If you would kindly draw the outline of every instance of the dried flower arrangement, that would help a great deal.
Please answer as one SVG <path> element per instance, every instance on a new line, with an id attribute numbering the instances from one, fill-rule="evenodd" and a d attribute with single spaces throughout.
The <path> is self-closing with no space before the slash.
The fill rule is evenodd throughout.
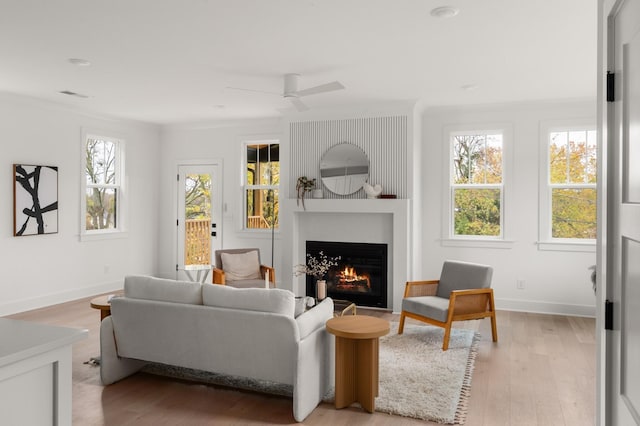
<path id="1" fill-rule="evenodd" d="M 330 269 L 335 266 L 338 266 L 338 262 L 341 258 L 340 256 L 336 257 L 330 257 L 324 254 L 321 250 L 317 257 L 307 254 L 307 265 L 299 264 L 294 267 L 294 275 L 299 276 L 305 274 L 314 276 L 318 280 L 322 280 Z"/>

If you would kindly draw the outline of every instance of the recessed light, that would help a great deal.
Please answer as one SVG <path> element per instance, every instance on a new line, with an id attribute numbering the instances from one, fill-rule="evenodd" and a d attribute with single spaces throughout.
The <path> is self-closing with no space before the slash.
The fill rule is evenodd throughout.
<path id="1" fill-rule="evenodd" d="M 91 62 L 87 60 L 79 58 L 72 58 L 68 59 L 69 64 L 70 63 L 77 66 L 90 66 L 91 64 Z"/>
<path id="2" fill-rule="evenodd" d="M 471 91 L 477 89 L 478 86 L 475 84 L 464 84 L 466 85 L 462 85 L 461 88 L 462 89 L 466 91 Z"/>
<path id="3" fill-rule="evenodd" d="M 443 19 L 450 18 L 455 16 L 459 13 L 459 9 L 456 8 L 451 6 L 441 6 L 443 7 L 439 7 L 432 9 L 430 13 L 432 17 Z"/>
<path id="4" fill-rule="evenodd" d="M 225 107 L 225 105 L 219 104 L 215 105 L 212 107 L 215 109 L 224 109 Z"/>

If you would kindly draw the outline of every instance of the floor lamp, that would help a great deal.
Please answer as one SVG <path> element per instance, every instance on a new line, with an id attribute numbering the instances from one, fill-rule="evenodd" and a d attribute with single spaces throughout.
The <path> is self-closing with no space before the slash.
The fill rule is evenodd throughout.
<path id="1" fill-rule="evenodd" d="M 274 268 L 274 241 L 275 219 L 275 205 L 274 190 L 269 188 L 267 196 L 267 201 L 271 203 L 270 223 L 271 231 L 271 267 Z"/>

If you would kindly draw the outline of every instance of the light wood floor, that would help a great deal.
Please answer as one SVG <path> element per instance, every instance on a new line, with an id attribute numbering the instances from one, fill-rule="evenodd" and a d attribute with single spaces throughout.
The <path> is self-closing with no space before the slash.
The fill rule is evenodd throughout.
<path id="1" fill-rule="evenodd" d="M 594 424 L 595 408 L 595 319 L 499 311 L 498 316 L 499 343 L 492 343 L 489 320 L 456 323 L 457 327 L 476 329 L 483 335 L 476 361 L 466 426 L 531 425 L 550 425 L 582 426 Z M 73 422 L 75 426 L 96 425 L 223 425 L 294 424 L 291 399 L 162 378 L 140 373 L 105 388 L 99 382 L 99 368 L 83 363 L 99 353 L 99 311 L 89 307 L 89 298 L 67 303 L 10 316 L 17 319 L 88 329 L 90 338 L 73 345 Z M 310 425 L 429 425 L 433 423 L 379 413 L 369 414 L 357 408 L 335 410 L 332 405 L 322 403 L 303 423 Z M 375 310 L 366 313 L 390 319 L 398 319 L 395 315 Z"/>

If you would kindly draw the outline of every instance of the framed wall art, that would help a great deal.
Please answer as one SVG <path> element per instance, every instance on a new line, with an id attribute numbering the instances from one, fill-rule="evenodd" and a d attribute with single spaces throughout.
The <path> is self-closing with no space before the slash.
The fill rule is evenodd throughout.
<path id="1" fill-rule="evenodd" d="M 14 182 L 14 236 L 20 236 L 58 233 L 58 167 L 33 165 L 13 164 Z"/>

